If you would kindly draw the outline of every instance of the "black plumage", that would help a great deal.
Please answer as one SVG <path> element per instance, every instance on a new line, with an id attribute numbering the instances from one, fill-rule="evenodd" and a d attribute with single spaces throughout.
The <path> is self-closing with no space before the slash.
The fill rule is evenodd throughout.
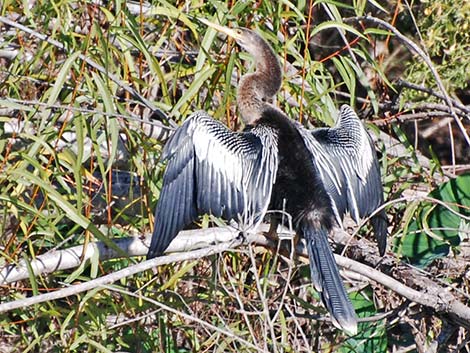
<path id="1" fill-rule="evenodd" d="M 350 212 L 355 220 L 368 216 L 383 203 L 383 193 L 377 159 L 369 136 L 353 110 L 347 106 L 341 107 L 336 127 L 310 131 L 292 120 L 270 103 L 279 89 L 281 82 L 281 70 L 275 54 L 265 40 L 251 30 L 241 28 L 234 30 L 204 22 L 234 37 L 241 46 L 255 57 L 258 70 L 242 78 L 237 99 L 240 114 L 248 128 L 242 133 L 233 132 L 203 112 L 194 113 L 175 133 L 165 146 L 162 158 L 167 161 L 162 190 L 155 214 L 155 227 L 147 258 L 161 255 L 179 231 L 202 215 L 208 213 L 229 220 L 236 220 L 243 230 L 260 223 L 268 209 L 283 210 L 291 214 L 296 232 L 306 240 L 313 283 L 336 325 L 352 333 L 357 331 L 357 319 L 342 282 L 328 242 L 328 235 L 336 225 L 340 225 L 345 212 Z M 386 249 L 386 215 L 381 211 L 373 220 L 381 254 Z"/>

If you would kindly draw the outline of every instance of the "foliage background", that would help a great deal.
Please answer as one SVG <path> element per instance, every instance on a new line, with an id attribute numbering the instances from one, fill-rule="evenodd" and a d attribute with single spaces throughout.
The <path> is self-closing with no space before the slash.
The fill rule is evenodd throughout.
<path id="1" fill-rule="evenodd" d="M 7 0 L 0 3 L 1 16 L 26 27 L 29 31 L 2 22 L 0 41 L 0 232 L 0 265 L 33 258 L 54 249 L 150 231 L 153 222 L 152 213 L 160 190 L 163 167 L 158 161 L 164 140 L 148 131 L 149 110 L 125 88 L 129 86 L 179 124 L 194 110 L 204 109 L 234 129 L 242 128 L 236 114 L 236 84 L 241 75 L 252 68 L 250 58 L 231 42 L 204 27 L 196 18 L 205 17 L 221 23 L 255 28 L 267 38 L 282 60 L 285 78 L 277 104 L 290 116 L 310 126 L 333 125 L 340 103 L 352 104 L 377 136 L 390 221 L 390 244 L 396 258 L 418 266 L 463 292 L 461 301 L 468 302 L 465 260 L 468 235 L 469 184 L 468 175 L 444 185 L 449 178 L 469 170 L 469 146 L 439 97 L 406 84 L 410 83 L 439 93 L 435 79 L 421 58 L 383 28 L 354 21 L 354 17 L 370 14 L 382 19 L 420 45 L 431 58 L 450 95 L 464 107 L 469 105 L 469 1 L 378 2 L 374 1 L 333 2 L 199 1 L 110 2 L 101 4 L 76 0 L 23 2 Z M 309 282 L 309 271 L 305 265 L 262 248 L 245 248 L 196 261 L 174 264 L 126 278 L 105 290 L 97 289 L 68 298 L 11 311 L 0 316 L 0 350 L 31 352 L 136 352 L 329 351 L 354 352 L 421 351 L 442 338 L 440 346 L 467 351 L 468 331 L 404 300 L 385 287 L 359 279 L 349 279 L 352 299 L 359 315 L 366 317 L 385 312 L 384 319 L 362 323 L 357 337 L 347 337 L 324 319 L 325 312 Z M 129 258 L 104 262 L 93 262 L 74 271 L 61 271 L 1 287 L 1 302 L 32 296 L 113 272 L 141 260 Z M 384 135 L 393 137 L 405 152 L 395 155 Z M 458 108 L 459 115 L 468 132 L 468 110 Z M 411 189 L 420 197 L 406 203 Z M 202 227 L 215 221 L 208 217 L 201 220 Z M 122 188 L 121 201 L 111 198 Z M 441 335 L 449 325 L 452 329 L 448 335 Z M 115 170 L 125 171 L 122 181 Z M 371 238 L 367 228 L 360 235 Z M 231 337 L 216 328 L 230 330 Z M 93 67 L 84 57 L 99 65 Z"/>

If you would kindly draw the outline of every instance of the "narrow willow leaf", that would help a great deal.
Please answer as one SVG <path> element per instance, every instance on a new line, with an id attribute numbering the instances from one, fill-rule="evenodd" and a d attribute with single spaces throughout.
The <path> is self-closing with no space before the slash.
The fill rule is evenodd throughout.
<path id="1" fill-rule="evenodd" d="M 76 191 L 77 209 L 81 209 L 83 204 L 83 189 L 81 173 L 83 157 L 84 153 L 84 138 L 85 138 L 83 122 L 81 118 L 76 118 L 78 119 L 74 119 L 74 123 L 77 142 L 75 147 L 77 148 L 77 155 L 75 161 L 73 165 L 73 170 L 75 182 Z"/>
<path id="2" fill-rule="evenodd" d="M 116 113 L 114 105 L 112 95 L 113 97 L 113 94 L 102 79 L 100 75 L 95 72 L 91 72 L 92 75 L 94 83 L 95 83 L 98 90 L 98 95 L 99 99 L 103 102 L 105 110 L 105 112 L 112 114 Z"/>
<path id="3" fill-rule="evenodd" d="M 290 1 L 286 0 L 282 0 L 279 2 L 285 5 L 297 15 L 297 20 L 299 20 L 303 22 L 306 22 L 305 16 L 303 12 L 299 9 L 301 9 L 305 7 L 305 2 L 303 6 L 297 2 L 297 5 L 294 4 Z"/>
<path id="4" fill-rule="evenodd" d="M 316 6 L 320 4 L 330 4 L 334 6 L 339 8 L 343 8 L 351 10 L 354 10 L 354 6 L 344 2 L 332 0 L 316 0 L 313 6 Z"/>
<path id="5" fill-rule="evenodd" d="M 5 108 L 9 108 L 17 110 L 22 111 L 32 112 L 37 110 L 38 109 L 34 107 L 29 104 L 21 104 L 21 102 L 15 102 L 8 99 L 0 99 L 0 106 Z M 4 117 L 6 118 L 1 117 L 1 121 L 7 121 L 11 119 L 11 117 Z"/>
<path id="6" fill-rule="evenodd" d="M 323 2 L 330 12 L 333 18 L 333 22 L 342 23 L 342 17 L 343 17 L 340 12 L 336 3 L 328 1 Z"/>
<path id="7" fill-rule="evenodd" d="M 353 106 L 355 102 L 356 80 L 354 71 L 350 66 L 348 61 L 346 61 L 341 57 L 337 58 L 333 57 L 332 60 L 341 76 L 348 89 L 350 93 L 350 100 L 349 105 Z"/>
<path id="8" fill-rule="evenodd" d="M 211 47 L 218 32 L 214 29 L 214 28 L 210 27 L 205 31 L 205 33 L 203 37 L 198 55 L 196 60 L 195 71 L 198 72 L 202 70 L 203 66 L 206 61 L 207 57 L 207 53 L 209 52 Z M 217 22 L 215 18 L 210 21 Z"/>
<path id="9" fill-rule="evenodd" d="M 402 222 L 403 233 L 406 234 L 408 231 L 409 224 L 411 223 L 419 206 L 420 202 L 416 200 L 408 204 L 403 215 Z"/>
<path id="10" fill-rule="evenodd" d="M 97 278 L 99 269 L 100 259 L 99 260 L 100 255 L 98 251 L 94 251 L 91 258 L 90 259 L 90 263 L 91 267 L 90 272 L 90 277 L 93 278 Z"/>
<path id="11" fill-rule="evenodd" d="M 8 209 L 8 212 L 13 213 L 14 216 L 18 218 L 18 214 L 16 209 L 20 209 L 26 211 L 26 212 L 39 218 L 43 218 L 44 217 L 42 213 L 40 212 L 33 206 L 28 203 L 21 200 L 16 197 L 12 196 L 0 195 L 0 201 L 5 201 L 6 203 L 5 205 L 1 205 L 3 209 Z"/>
<path id="12" fill-rule="evenodd" d="M 70 70 L 75 61 L 81 53 L 76 51 L 75 53 L 71 54 L 64 63 L 62 67 L 57 76 L 57 78 L 49 93 L 49 97 L 47 101 L 47 105 L 52 105 L 56 103 L 58 97 L 65 84 L 69 81 L 70 74 Z"/>
<path id="13" fill-rule="evenodd" d="M 69 324 L 71 323 L 74 318 L 76 314 L 76 310 L 72 306 L 70 309 L 69 307 L 69 312 L 65 318 L 61 323 L 59 332 L 61 340 L 64 342 L 66 342 L 69 336 L 70 330 Z"/>
<path id="14" fill-rule="evenodd" d="M 348 62 L 351 68 L 355 71 L 360 83 L 362 84 L 362 86 L 366 88 L 371 103 L 374 110 L 374 112 L 378 112 L 378 102 L 377 97 L 374 91 L 371 87 L 368 79 L 362 68 L 355 64 L 351 59 L 347 57 L 343 57 L 343 60 Z"/>
<path id="15" fill-rule="evenodd" d="M 58 207 L 64 211 L 64 215 L 73 222 L 82 227 L 83 229 L 88 230 L 96 237 L 103 242 L 109 247 L 116 251 L 123 256 L 127 256 L 127 254 L 123 251 L 107 237 L 88 219 L 84 216 L 57 191 L 50 184 L 28 171 L 12 171 L 8 174 L 20 180 L 23 179 L 36 185 L 42 188 L 43 190 L 48 196 Z"/>
<path id="16" fill-rule="evenodd" d="M 367 0 L 354 0 L 354 7 L 356 15 L 357 16 L 361 16 L 365 13 L 364 12 L 367 2 Z"/>
<path id="17" fill-rule="evenodd" d="M 391 32 L 390 31 L 377 28 L 367 28 L 364 30 L 364 34 L 366 35 L 371 34 L 387 36 L 393 36 L 395 35 Z"/>
<path id="18" fill-rule="evenodd" d="M 149 44 L 144 41 L 139 31 L 139 26 L 132 15 L 126 17 L 128 26 L 133 36 L 129 36 L 121 33 L 118 37 L 123 46 L 127 46 L 127 42 L 131 44 L 142 52 L 146 59 L 149 66 L 150 72 L 154 74 L 154 77 L 158 78 L 158 83 L 162 91 L 162 98 L 165 104 L 171 105 L 171 102 L 167 84 L 168 80 L 162 70 L 160 64 L 154 55 L 149 50 Z M 155 45 L 154 43 L 154 47 L 158 48 L 162 45 L 166 38 L 163 35 Z M 133 67 L 133 60 L 128 59 L 127 64 L 129 68 Z M 126 58 L 132 57 L 131 53 L 126 54 Z"/>
<path id="19" fill-rule="evenodd" d="M 69 284 L 72 283 L 78 279 L 84 272 L 88 266 L 87 262 L 83 261 L 82 261 L 79 266 L 75 269 L 74 269 L 72 273 L 67 276 L 63 281 L 65 284 Z"/>
<path id="20" fill-rule="evenodd" d="M 33 294 L 34 295 L 38 295 L 39 293 L 36 276 L 30 262 L 30 260 L 24 253 L 23 259 L 25 264 L 26 264 L 28 272 L 29 280 Z"/>
<path id="21" fill-rule="evenodd" d="M 174 286 L 184 275 L 198 264 L 198 261 L 193 261 L 186 264 L 182 267 L 165 282 L 160 288 L 161 291 L 163 291 Z"/>
<path id="22" fill-rule="evenodd" d="M 368 0 L 368 2 L 383 12 L 387 14 L 389 14 L 389 11 L 388 11 L 379 3 L 375 0 Z"/>
<path id="23" fill-rule="evenodd" d="M 198 38 L 198 31 L 196 27 L 193 22 L 189 19 L 187 15 L 183 12 L 166 1 L 160 0 L 159 2 L 165 6 L 160 6 L 152 7 L 151 10 L 146 14 L 149 16 L 156 16 L 160 15 L 168 17 L 173 19 L 178 20 L 185 24 L 193 33 L 194 37 Z"/>
<path id="24" fill-rule="evenodd" d="M 16 170 L 10 172 L 11 175 L 15 177 L 20 179 L 24 179 L 40 187 L 47 193 L 48 197 L 56 203 L 65 213 L 68 218 L 75 223 L 81 226 L 82 228 L 87 229 L 90 223 L 91 222 L 78 212 L 76 208 L 69 203 L 63 196 L 48 183 L 42 179 L 35 175 L 27 171 L 14 171 Z"/>
<path id="25" fill-rule="evenodd" d="M 209 78 L 215 71 L 217 69 L 214 67 L 209 67 L 203 70 L 195 76 L 194 80 L 185 92 L 174 106 L 171 112 L 171 115 L 175 115 L 183 107 L 189 106 L 190 103 L 194 98 L 198 94 L 201 87 Z"/>
<path id="26" fill-rule="evenodd" d="M 437 205 L 432 205 L 434 206 L 429 207 L 429 209 L 425 210 L 424 214 L 422 218 L 422 223 L 423 229 L 427 235 L 434 239 L 435 240 L 442 242 L 444 242 L 444 238 L 443 237 L 438 235 L 434 232 L 433 233 L 432 228 L 429 223 L 431 214 L 433 213 Z"/>

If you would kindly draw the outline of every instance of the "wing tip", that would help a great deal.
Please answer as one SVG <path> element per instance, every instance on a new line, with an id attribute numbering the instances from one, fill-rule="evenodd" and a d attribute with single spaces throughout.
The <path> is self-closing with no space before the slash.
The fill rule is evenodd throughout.
<path id="1" fill-rule="evenodd" d="M 347 104 L 342 104 L 339 110 L 339 115 L 342 116 L 347 115 L 351 116 L 356 116 L 357 118 L 357 114 L 355 111 L 351 106 Z"/>
<path id="2" fill-rule="evenodd" d="M 152 235 L 151 242 L 149 249 L 147 253 L 146 258 L 148 260 L 163 255 L 164 252 L 168 246 L 164 246 L 164 241 L 163 243 L 161 239 L 159 239 L 158 235 L 155 231 Z"/>
<path id="3" fill-rule="evenodd" d="M 382 210 L 379 214 L 375 215 L 371 220 L 372 225 L 374 232 L 375 237 L 377 242 L 380 256 L 384 255 L 386 250 L 387 244 L 388 222 L 385 211 Z"/>

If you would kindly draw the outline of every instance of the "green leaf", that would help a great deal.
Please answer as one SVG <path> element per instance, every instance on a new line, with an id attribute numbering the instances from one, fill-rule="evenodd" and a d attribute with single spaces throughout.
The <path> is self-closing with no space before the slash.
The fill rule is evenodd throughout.
<path id="1" fill-rule="evenodd" d="M 364 322 L 360 322 L 358 325 L 358 334 L 347 339 L 344 343 L 337 351 L 341 353 L 354 353 L 358 352 L 363 353 L 376 353 L 387 352 L 387 334 L 384 320 L 378 320 L 380 321 Z M 371 290 L 368 289 L 359 293 L 354 293 L 350 295 L 351 300 L 356 311 L 359 317 L 369 317 L 374 315 L 377 313 L 373 301 L 367 298 L 371 298 L 373 294 Z"/>
<path id="2" fill-rule="evenodd" d="M 170 115 L 177 115 L 178 111 L 184 106 L 188 106 L 189 104 L 198 93 L 201 87 L 215 71 L 217 69 L 214 67 L 209 67 L 199 72 L 195 75 L 194 80 L 183 95 L 178 101 L 173 108 Z"/>
<path id="3" fill-rule="evenodd" d="M 72 204 L 67 201 L 65 197 L 58 192 L 52 185 L 30 172 L 25 170 L 21 171 L 13 170 L 8 174 L 18 179 L 19 182 L 24 181 L 34 184 L 42 188 L 45 194 L 60 208 L 64 211 L 65 216 L 84 229 L 89 231 L 100 240 L 102 241 L 109 247 L 116 251 L 123 256 L 128 255 L 107 237 L 87 218 L 80 213 Z"/>
<path id="4" fill-rule="evenodd" d="M 364 31 L 364 33 L 365 35 L 370 34 L 380 35 L 387 36 L 393 36 L 395 35 L 391 32 L 390 31 L 377 28 L 366 28 Z"/>
<path id="5" fill-rule="evenodd" d="M 0 106 L 7 108 L 15 109 L 15 110 L 31 112 L 35 111 L 37 108 L 32 106 L 28 104 L 22 104 L 19 102 L 15 102 L 11 100 L 7 99 L 0 99 Z M 0 121 L 4 122 L 7 121 L 11 119 L 11 117 L 3 117 Z"/>
<path id="6" fill-rule="evenodd" d="M 74 123 L 76 136 L 77 140 L 76 146 L 77 150 L 77 155 L 75 161 L 73 164 L 73 169 L 74 177 L 76 185 L 77 205 L 77 209 L 81 209 L 83 202 L 83 188 L 81 174 L 84 152 L 84 143 L 85 139 L 83 118 L 81 116 L 80 118 L 74 119 Z"/>
<path id="7" fill-rule="evenodd" d="M 23 259 L 26 264 L 29 278 L 33 295 L 38 295 L 39 293 L 38 285 L 37 283 L 37 279 L 35 275 L 34 271 L 31 265 L 30 261 L 27 256 L 24 256 Z"/>
<path id="8" fill-rule="evenodd" d="M 466 230 L 470 222 L 470 174 L 466 174 L 451 180 L 443 184 L 438 188 L 429 194 L 430 200 L 422 203 L 421 207 L 417 210 L 415 219 L 411 222 L 404 236 L 396 242 L 396 251 L 411 263 L 417 266 L 424 267 L 431 263 L 435 259 L 442 257 L 447 256 L 451 247 L 458 246 L 461 240 L 461 236 L 468 234 Z"/>
<path id="9" fill-rule="evenodd" d="M 367 39 L 364 35 L 354 28 L 346 24 L 341 22 L 331 21 L 326 21 L 316 26 L 311 33 L 311 37 L 313 37 L 317 34 L 323 30 L 328 29 L 336 29 L 349 32 L 356 35 L 357 36 L 366 40 Z"/>
<path id="10" fill-rule="evenodd" d="M 181 268 L 164 283 L 160 289 L 162 291 L 172 287 L 178 281 L 189 271 L 195 266 L 198 264 L 198 261 L 193 261 L 186 264 Z"/>
<path id="11" fill-rule="evenodd" d="M 194 37 L 198 38 L 198 33 L 197 29 L 195 25 L 189 18 L 186 14 L 166 1 L 160 0 L 159 3 L 161 3 L 163 6 L 152 7 L 150 11 L 145 15 L 150 16 L 157 16 L 161 15 L 178 20 L 184 23 L 193 33 Z"/>
<path id="12" fill-rule="evenodd" d="M 67 55 L 69 56 L 63 65 L 57 76 L 57 78 L 49 93 L 49 97 L 47 101 L 47 105 L 51 105 L 55 104 L 60 93 L 63 88 L 66 84 L 69 79 L 70 74 L 70 70 L 73 64 L 77 58 L 81 53 L 76 51 L 75 53 Z"/>
<path id="13" fill-rule="evenodd" d="M 339 59 L 335 57 L 332 57 L 332 61 L 340 74 L 350 93 L 350 100 L 349 104 L 354 107 L 355 100 L 356 82 L 356 78 L 353 70 L 350 65 L 350 61 L 345 61 L 340 55 Z"/>

